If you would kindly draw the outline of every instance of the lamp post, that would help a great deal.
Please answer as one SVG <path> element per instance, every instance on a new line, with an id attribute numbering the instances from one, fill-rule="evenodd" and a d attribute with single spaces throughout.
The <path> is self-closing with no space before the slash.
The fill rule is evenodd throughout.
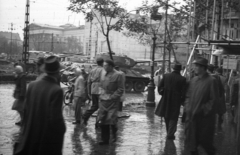
<path id="1" fill-rule="evenodd" d="M 155 99 L 155 91 L 154 76 L 154 72 L 155 56 L 156 41 L 157 37 L 156 34 L 158 33 L 158 29 L 155 29 L 154 32 L 152 28 L 153 38 L 152 37 L 153 42 L 153 48 L 152 52 L 151 69 L 151 74 L 150 81 L 148 85 L 148 94 L 147 99 L 146 106 L 150 107 L 154 107 L 156 106 Z M 162 19 L 162 15 L 158 14 L 158 11 L 159 7 L 157 6 L 155 7 L 153 7 L 152 10 L 153 13 L 151 15 L 151 19 L 155 21 L 160 21 Z M 150 25 L 151 27 L 151 24 Z"/>
<path id="2" fill-rule="evenodd" d="M 150 107 L 154 107 L 156 106 L 155 99 L 155 91 L 154 76 L 154 66 L 155 56 L 156 40 L 157 38 L 155 33 L 152 39 L 153 41 L 152 59 L 151 62 L 151 74 L 150 81 L 148 85 L 148 94 L 147 99 L 146 106 Z"/>

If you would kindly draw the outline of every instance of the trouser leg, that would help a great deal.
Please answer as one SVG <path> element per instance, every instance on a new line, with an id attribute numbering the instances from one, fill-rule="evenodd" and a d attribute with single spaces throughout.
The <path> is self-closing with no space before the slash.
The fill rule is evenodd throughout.
<path id="1" fill-rule="evenodd" d="M 93 113 L 98 110 L 99 96 L 99 95 L 92 94 L 92 104 L 91 108 L 84 113 L 83 117 L 85 121 L 89 121 L 88 120 Z"/>
<path id="2" fill-rule="evenodd" d="M 103 142 L 109 142 L 110 136 L 110 125 L 102 125 L 100 126 L 101 128 L 101 138 Z"/>
<path id="3" fill-rule="evenodd" d="M 174 138 L 174 135 L 177 129 L 177 121 L 175 120 L 169 120 L 168 128 L 168 132 L 167 133 L 168 137 Z"/>
<path id="4" fill-rule="evenodd" d="M 77 97 L 79 98 L 76 98 L 74 99 L 76 103 L 75 110 L 75 119 L 78 123 L 78 120 L 80 122 L 82 114 L 81 103 L 81 98 Z"/>
<path id="5" fill-rule="evenodd" d="M 202 146 L 205 150 L 208 155 L 214 155 L 216 150 L 213 144 L 214 139 L 215 123 L 215 115 L 205 117 L 203 116 L 198 117 L 197 128 L 197 138 L 198 144 Z"/>
<path id="6" fill-rule="evenodd" d="M 167 133 L 168 132 L 169 120 L 168 118 L 164 117 L 166 128 Z"/>

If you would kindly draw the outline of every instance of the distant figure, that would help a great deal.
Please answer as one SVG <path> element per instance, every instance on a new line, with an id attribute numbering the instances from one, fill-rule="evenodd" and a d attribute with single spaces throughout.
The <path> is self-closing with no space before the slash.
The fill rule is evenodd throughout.
<path id="1" fill-rule="evenodd" d="M 24 102 L 26 94 L 26 77 L 24 73 L 23 72 L 23 68 L 21 66 L 17 65 L 15 67 L 15 89 L 13 95 L 13 96 L 15 99 L 13 106 L 12 105 L 12 110 L 16 110 L 19 114 L 21 119 L 20 121 L 15 123 L 17 125 L 22 125 L 23 121 L 24 111 Z"/>
<path id="2" fill-rule="evenodd" d="M 99 84 L 100 86 L 100 81 L 101 75 L 104 70 L 103 68 L 103 64 L 104 60 L 102 58 L 98 58 L 96 61 L 98 66 L 96 68 L 92 69 L 88 76 L 87 89 L 89 98 L 92 100 L 92 105 L 90 109 L 86 111 L 83 115 L 83 122 L 86 126 L 88 121 L 88 120 L 93 113 L 98 110 L 99 98 L 100 93 L 100 89 Z M 97 127 L 97 122 L 95 125 L 96 129 Z"/>
<path id="3" fill-rule="evenodd" d="M 82 113 L 82 105 L 83 107 L 86 99 L 86 95 L 87 95 L 85 91 L 85 87 L 86 87 L 85 83 L 85 79 L 84 79 L 82 70 L 79 68 L 77 68 L 76 71 L 75 76 L 76 74 L 76 78 L 74 86 L 74 96 L 75 112 L 75 122 L 72 123 L 75 124 L 79 124 L 81 123 Z"/>
<path id="4" fill-rule="evenodd" d="M 97 120 L 100 125 L 101 131 L 101 137 L 102 141 L 99 142 L 99 145 L 107 145 L 109 144 L 110 136 L 110 127 L 112 130 L 112 141 L 116 143 L 117 137 L 117 130 L 118 112 L 120 99 L 124 91 L 124 82 L 123 75 L 114 69 L 114 62 L 111 60 L 105 60 L 104 63 L 104 68 L 106 72 L 105 71 L 102 75 L 100 83 L 101 93 L 99 99 L 99 109 L 98 113 Z"/>
<path id="5" fill-rule="evenodd" d="M 159 94 L 163 96 L 162 97 L 156 109 L 155 113 L 157 116 L 164 117 L 166 126 L 167 133 L 167 137 L 166 138 L 170 140 L 174 140 L 175 139 L 175 135 L 174 135 L 177 129 L 177 124 L 181 105 L 183 105 L 185 96 L 186 78 L 181 75 L 180 72 L 182 68 L 181 64 L 176 63 L 173 67 L 173 72 L 171 73 L 164 74 L 162 79 L 159 84 L 158 89 Z"/>
<path id="6" fill-rule="evenodd" d="M 186 125 L 185 129 L 186 137 L 185 144 L 186 142 L 186 148 L 191 151 L 191 155 L 198 155 L 198 151 L 197 149 L 200 144 L 208 155 L 215 155 L 216 152 L 213 143 L 215 127 L 215 117 L 216 111 L 215 106 L 218 100 L 217 101 L 216 83 L 214 77 L 213 77 L 207 73 L 208 61 L 207 59 L 200 57 L 193 61 L 195 73 L 198 74 L 190 82 L 188 90 L 186 96 L 185 104 L 186 118 L 186 122 L 185 120 Z"/>
<path id="7" fill-rule="evenodd" d="M 58 81 L 60 65 L 56 56 L 51 56 L 47 58 L 46 57 L 44 70 L 47 75 L 41 79 L 34 81 L 29 84 L 26 96 L 25 102 L 26 106 L 26 110 L 23 128 L 23 130 L 21 134 L 19 143 L 16 143 L 14 149 L 14 155 L 62 155 L 62 150 L 64 135 L 66 129 L 62 112 L 63 95 L 63 91 L 59 85 Z"/>

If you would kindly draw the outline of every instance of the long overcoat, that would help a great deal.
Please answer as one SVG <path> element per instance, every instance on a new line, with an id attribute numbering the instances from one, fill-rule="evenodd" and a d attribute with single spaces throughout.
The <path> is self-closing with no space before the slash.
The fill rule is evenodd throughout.
<path id="1" fill-rule="evenodd" d="M 98 122 L 101 122 L 101 124 L 110 125 L 115 125 L 117 122 L 119 105 L 120 103 L 120 99 L 123 94 L 124 90 L 124 78 L 122 74 L 117 71 L 113 70 L 112 72 L 106 74 L 104 71 L 102 74 L 100 84 L 101 91 L 100 98 L 98 116 L 97 118 Z"/>
<path id="2" fill-rule="evenodd" d="M 163 96 L 162 97 L 156 109 L 155 114 L 158 116 L 167 118 L 172 119 L 177 119 L 179 115 L 181 104 L 183 104 L 185 95 L 186 82 L 186 78 L 180 75 L 180 73 L 174 71 L 174 72 L 163 75 L 163 77 L 159 84 L 158 89 L 159 94 Z"/>
<path id="3" fill-rule="evenodd" d="M 14 150 L 14 155 L 62 155 L 62 150 L 64 134 L 66 129 L 62 113 L 63 92 L 55 78 L 48 76 L 43 77 L 43 78 L 30 83 L 27 92 L 25 102 L 26 106 L 25 111 L 25 121 L 23 125 L 23 130 L 21 134 L 19 143 L 16 144 Z"/>
<path id="4" fill-rule="evenodd" d="M 22 73 L 18 75 L 17 75 L 15 79 L 15 89 L 13 95 L 14 98 L 16 99 L 12 107 L 12 109 L 18 111 L 22 111 L 23 113 L 24 109 L 24 101 L 26 93 L 26 76 Z"/>

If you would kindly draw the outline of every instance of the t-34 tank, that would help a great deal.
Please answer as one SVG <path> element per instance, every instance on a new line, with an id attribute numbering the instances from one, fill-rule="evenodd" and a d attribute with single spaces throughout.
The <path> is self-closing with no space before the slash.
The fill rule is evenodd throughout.
<path id="1" fill-rule="evenodd" d="M 113 55 L 113 59 L 116 66 L 119 66 L 120 70 L 125 73 L 126 78 L 125 85 L 125 89 L 128 93 L 129 92 L 133 90 L 136 92 L 143 92 L 148 84 L 150 80 L 148 77 L 146 77 L 142 76 L 139 72 L 133 70 L 132 67 L 136 65 L 136 62 L 132 59 L 126 56 L 117 55 Z M 97 54 L 96 58 L 100 57 L 104 59 L 110 59 L 110 57 L 108 53 Z"/>

